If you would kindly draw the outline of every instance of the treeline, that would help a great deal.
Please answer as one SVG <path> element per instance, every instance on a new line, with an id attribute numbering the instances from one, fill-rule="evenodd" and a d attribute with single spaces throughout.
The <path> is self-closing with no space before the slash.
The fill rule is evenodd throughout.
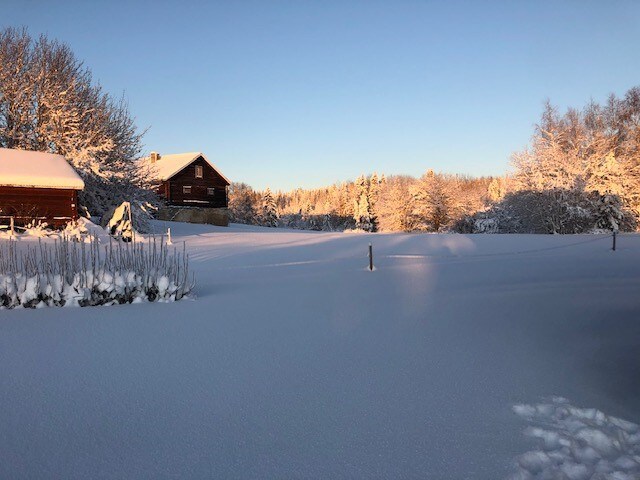
<path id="1" fill-rule="evenodd" d="M 307 190 L 298 189 L 288 192 L 255 191 L 246 184 L 232 184 L 230 191 L 230 209 L 232 221 L 259 225 L 331 231 L 350 229 L 369 231 L 415 231 L 475 233 L 583 233 L 601 229 L 631 231 L 637 230 L 640 218 L 640 87 L 634 87 L 621 98 L 611 95 L 603 106 L 593 101 L 580 110 L 571 108 L 561 115 L 548 101 L 535 129 L 530 148 L 512 155 L 512 172 L 502 177 L 474 177 L 436 173 L 429 169 L 422 177 L 372 175 L 324 188 Z"/>
<path id="2" fill-rule="evenodd" d="M 491 206 L 490 187 L 494 179 L 441 174 L 429 171 L 419 179 L 408 176 L 379 176 L 375 174 L 323 188 L 307 190 L 299 189 L 288 192 L 255 191 L 245 184 L 233 184 L 230 189 L 229 204 L 232 221 L 257 225 L 332 231 L 357 229 L 369 232 L 384 231 L 428 231 L 439 232 L 452 229 L 462 219 Z"/>

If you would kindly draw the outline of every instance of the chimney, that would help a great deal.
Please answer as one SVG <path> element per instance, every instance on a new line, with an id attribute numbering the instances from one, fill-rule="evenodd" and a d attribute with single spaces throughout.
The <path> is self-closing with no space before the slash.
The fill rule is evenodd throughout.
<path id="1" fill-rule="evenodd" d="M 151 163 L 155 163 L 160 160 L 161 157 L 159 153 L 157 152 L 153 152 L 153 150 L 150 154 L 150 161 Z"/>

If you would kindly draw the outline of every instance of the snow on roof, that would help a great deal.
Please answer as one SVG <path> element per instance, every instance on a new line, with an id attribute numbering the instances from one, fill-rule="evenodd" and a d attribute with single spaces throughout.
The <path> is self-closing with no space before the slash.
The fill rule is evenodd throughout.
<path id="1" fill-rule="evenodd" d="M 148 157 L 144 159 L 145 165 L 153 168 L 159 180 L 165 181 L 169 179 L 193 162 L 200 156 L 230 185 L 231 181 L 201 152 L 189 152 L 187 153 L 161 155 L 159 159 L 153 164 Z"/>
<path id="2" fill-rule="evenodd" d="M 31 151 L 0 148 L 0 186 L 69 189 L 81 190 L 85 187 L 82 179 L 62 155 Z"/>

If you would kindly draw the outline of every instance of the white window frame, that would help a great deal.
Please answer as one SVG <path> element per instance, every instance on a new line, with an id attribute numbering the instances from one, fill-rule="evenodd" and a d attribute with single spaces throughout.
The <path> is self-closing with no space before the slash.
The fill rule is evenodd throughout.
<path id="1" fill-rule="evenodd" d="M 215 194 L 215 187 L 207 187 L 207 195 L 212 196 L 216 195 Z"/>
<path id="2" fill-rule="evenodd" d="M 189 186 L 184 185 L 183 188 L 183 194 L 191 194 L 192 190 L 192 188 L 189 184 Z"/>
<path id="3" fill-rule="evenodd" d="M 196 165 L 195 168 L 195 178 L 203 178 L 203 166 L 201 165 Z"/>

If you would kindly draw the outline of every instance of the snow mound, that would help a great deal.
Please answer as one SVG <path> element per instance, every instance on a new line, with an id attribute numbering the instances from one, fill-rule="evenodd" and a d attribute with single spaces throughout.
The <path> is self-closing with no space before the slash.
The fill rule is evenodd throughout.
<path id="1" fill-rule="evenodd" d="M 516 414 L 531 424 L 525 431 L 526 435 L 538 440 L 538 449 L 523 454 L 517 460 L 517 470 L 508 479 L 535 480 L 551 479 L 574 480 L 625 480 L 640 479 L 640 427 L 634 423 L 608 415 L 596 409 L 573 407 L 566 398 L 555 397 L 549 402 L 536 405 L 516 405 L 512 408 Z"/>

